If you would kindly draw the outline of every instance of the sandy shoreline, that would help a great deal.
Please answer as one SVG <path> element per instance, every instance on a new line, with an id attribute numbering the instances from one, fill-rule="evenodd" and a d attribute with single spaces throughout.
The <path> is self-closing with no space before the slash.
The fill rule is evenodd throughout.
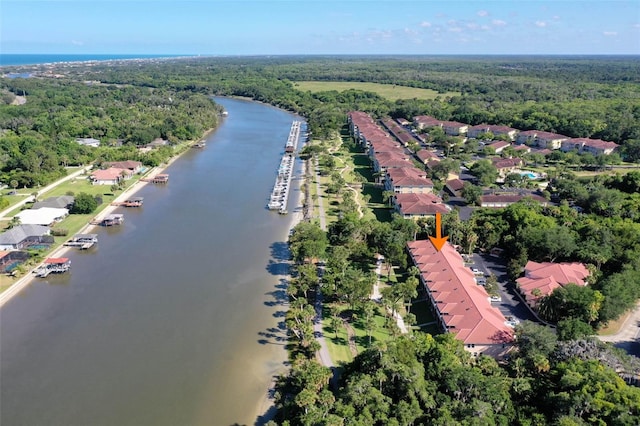
<path id="1" fill-rule="evenodd" d="M 0 308 L 34 281 L 35 275 L 31 272 L 43 264 L 40 263 L 0 294 Z M 92 220 L 101 219 L 112 213 L 116 209 L 120 207 L 112 204 L 122 202 L 130 198 L 150 182 L 140 180 L 125 190 L 98 214 L 92 218 Z M 143 176 L 152 177 L 162 172 L 185 153 L 186 153 L 191 146 L 202 141 L 205 141 L 215 129 L 210 129 L 205 132 L 201 138 L 188 144 L 187 148 L 173 157 L 165 164 L 151 169 Z M 62 245 L 46 256 L 47 258 L 64 257 L 65 253 L 75 248 Z M 93 225 L 88 223 L 75 234 L 88 233 L 99 225 Z"/>

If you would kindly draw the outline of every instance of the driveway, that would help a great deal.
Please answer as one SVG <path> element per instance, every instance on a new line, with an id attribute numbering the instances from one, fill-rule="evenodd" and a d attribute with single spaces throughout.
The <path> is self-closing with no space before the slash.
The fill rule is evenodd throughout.
<path id="1" fill-rule="evenodd" d="M 476 266 L 473 266 L 478 269 L 486 275 L 495 274 L 498 280 L 498 287 L 501 298 L 501 302 L 492 302 L 492 305 L 497 307 L 501 311 L 505 317 L 509 316 L 513 316 L 521 321 L 528 320 L 538 322 L 537 318 L 533 314 L 516 293 L 515 284 L 508 279 L 508 275 L 506 269 L 506 262 L 503 258 L 487 254 L 481 254 L 475 253 L 471 256 Z"/>

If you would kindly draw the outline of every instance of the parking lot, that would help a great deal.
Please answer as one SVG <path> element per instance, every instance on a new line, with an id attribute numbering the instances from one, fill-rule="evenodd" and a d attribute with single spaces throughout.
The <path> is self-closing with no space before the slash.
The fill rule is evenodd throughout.
<path id="1" fill-rule="evenodd" d="M 506 261 L 500 257 L 487 254 L 481 254 L 475 253 L 470 257 L 473 262 L 471 268 L 477 269 L 485 278 L 493 273 L 497 277 L 498 283 L 498 289 L 501 301 L 492 301 L 492 305 L 497 307 L 505 317 L 512 317 L 520 321 L 528 320 L 533 321 L 538 321 L 535 317 L 524 303 L 516 294 L 515 284 L 509 281 L 506 269 Z"/>

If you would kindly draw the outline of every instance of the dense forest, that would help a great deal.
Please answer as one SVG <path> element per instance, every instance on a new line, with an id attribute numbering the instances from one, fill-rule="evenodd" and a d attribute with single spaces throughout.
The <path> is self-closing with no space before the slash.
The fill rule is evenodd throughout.
<path id="1" fill-rule="evenodd" d="M 418 332 L 372 344 L 343 369 L 339 378 L 314 360 L 317 344 L 310 322 L 315 314 L 310 299 L 318 279 L 316 268 L 303 265 L 306 258 L 326 259 L 325 297 L 348 305 L 364 322 L 370 318 L 368 296 L 373 279 L 367 265 L 374 253 L 382 253 L 388 261 L 407 267 L 405 242 L 425 233 L 430 225 L 396 218 L 385 222 L 358 219 L 352 196 L 341 198 L 341 217 L 324 232 L 311 223 L 297 226 L 290 239 L 292 256 L 300 265 L 287 291 L 292 301 L 286 320 L 292 344 L 291 370 L 277 384 L 278 423 L 320 425 L 454 424 L 581 425 L 588 424 L 637 425 L 640 418 L 640 389 L 626 384 L 617 373 L 640 371 L 637 360 L 590 338 L 598 327 L 620 316 L 640 298 L 640 175 L 580 177 L 558 167 L 547 191 L 555 202 L 550 208 L 524 201 L 501 210 L 477 209 L 469 221 L 461 222 L 454 213 L 443 220 L 446 232 L 462 244 L 472 236 L 483 251 L 498 247 L 508 252 L 511 278 L 518 278 L 527 259 L 580 261 L 588 264 L 594 278 L 591 286 L 554 293 L 541 306 L 541 315 L 558 326 L 556 331 L 527 322 L 516 327 L 516 350 L 510 358 L 499 362 L 485 356 L 471 357 L 451 334 L 433 336 Z M 65 166 L 131 158 L 153 166 L 165 160 L 172 151 L 162 148 L 143 153 L 139 149 L 159 137 L 173 143 L 199 138 L 205 130 L 216 127 L 220 110 L 209 98 L 214 95 L 247 97 L 299 113 L 307 119 L 314 140 L 333 137 L 344 127 L 347 111 L 360 110 L 377 117 L 411 118 L 424 114 L 470 124 L 488 123 L 555 132 L 569 136 L 599 138 L 621 144 L 621 157 L 628 162 L 640 162 L 640 61 L 634 57 L 589 58 L 497 57 L 342 57 L 202 58 L 126 63 L 67 64 L 54 70 L 29 66 L 30 78 L 0 78 L 0 182 L 32 187 L 45 184 L 65 174 Z M 431 100 L 405 99 L 392 102 L 374 93 L 354 90 L 311 93 L 295 89 L 296 80 L 373 82 L 431 89 L 444 94 Z M 418 281 L 411 276 L 384 295 L 383 300 L 398 301 L 412 298 Z M 100 148 L 81 146 L 75 138 L 100 138 Z M 337 193 L 344 184 L 337 175 L 327 191 Z M 331 156 L 323 155 L 320 162 L 330 166 Z M 26 103 L 15 104 L 16 96 L 26 96 Z"/>

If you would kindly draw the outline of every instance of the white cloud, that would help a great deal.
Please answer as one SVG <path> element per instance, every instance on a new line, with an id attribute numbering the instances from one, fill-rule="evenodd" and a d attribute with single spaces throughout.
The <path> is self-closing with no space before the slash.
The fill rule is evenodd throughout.
<path id="1" fill-rule="evenodd" d="M 462 28 L 458 27 L 452 27 L 448 28 L 449 33 L 450 32 L 454 32 L 457 33 L 462 32 Z"/>
<path id="2" fill-rule="evenodd" d="M 604 31 L 603 34 L 605 36 L 617 36 L 618 33 L 614 31 Z"/>
<path id="3" fill-rule="evenodd" d="M 497 19 L 494 19 L 492 22 L 493 25 L 497 27 L 499 27 L 506 26 L 507 24 L 505 21 Z"/>
<path id="4" fill-rule="evenodd" d="M 432 26 L 432 24 L 431 23 L 427 21 L 424 21 L 420 23 L 420 26 L 426 28 L 428 28 Z"/>
<path id="5" fill-rule="evenodd" d="M 535 25 L 538 27 L 542 28 L 547 26 L 547 23 L 544 21 L 537 21 L 536 20 Z"/>
<path id="6" fill-rule="evenodd" d="M 484 17 L 489 15 L 488 11 L 484 10 L 479 10 L 477 13 L 478 16 Z"/>
<path id="7" fill-rule="evenodd" d="M 84 42 L 76 40 L 72 40 L 71 42 L 73 45 L 80 46 L 84 45 Z"/>
<path id="8" fill-rule="evenodd" d="M 552 19 L 558 21 L 556 20 L 560 20 L 560 16 L 556 15 L 555 14 L 552 18 Z"/>

